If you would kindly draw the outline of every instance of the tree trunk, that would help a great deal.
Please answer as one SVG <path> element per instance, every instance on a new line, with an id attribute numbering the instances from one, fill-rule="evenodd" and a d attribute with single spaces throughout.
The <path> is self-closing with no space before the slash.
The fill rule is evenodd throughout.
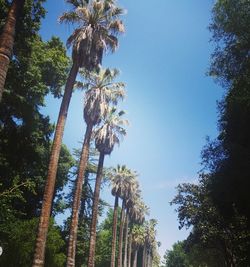
<path id="1" fill-rule="evenodd" d="M 86 130 L 85 134 L 84 141 L 82 148 L 81 156 L 79 164 L 78 172 L 77 176 L 73 202 L 72 215 L 70 231 L 68 249 L 67 259 L 67 263 L 66 266 L 69 267 L 74 267 L 75 265 L 75 255 L 76 249 L 77 235 L 79 216 L 80 206 L 81 202 L 82 190 L 83 183 L 85 171 L 87 166 L 89 153 L 89 149 L 91 138 L 93 126 L 88 124 Z"/>
<path id="2" fill-rule="evenodd" d="M 98 166 L 96 180 L 95 187 L 93 204 L 92 213 L 92 219 L 90 233 L 90 239 L 89 252 L 88 263 L 88 267 L 94 267 L 95 263 L 95 256 L 96 236 L 96 229 L 98 213 L 98 208 L 100 191 L 102 176 L 105 153 L 100 153 L 99 161 Z"/>
<path id="3" fill-rule="evenodd" d="M 146 245 L 143 246 L 143 250 L 142 263 L 142 267 L 146 267 L 146 260 L 145 262 L 146 254 Z"/>
<path id="4" fill-rule="evenodd" d="M 133 263 L 133 267 L 137 267 L 137 258 L 138 250 L 137 247 L 134 253 Z"/>
<path id="5" fill-rule="evenodd" d="M 36 241 L 34 257 L 32 267 L 40 267 L 44 266 L 44 257 L 45 253 L 46 241 L 48 229 L 50 216 L 55 184 L 57 170 L 62 141 L 63 134 L 69 106 L 72 94 L 72 91 L 78 70 L 79 69 L 78 65 L 73 63 L 65 88 L 63 99 L 61 105 L 57 123 L 51 152 L 46 183 L 45 188 L 43 199 L 41 212 Z"/>
<path id="6" fill-rule="evenodd" d="M 0 37 L 0 102 L 1 102 L 4 89 L 5 82 L 9 65 L 12 55 L 13 48 L 14 44 L 15 34 L 16 23 L 23 7 L 24 5 L 24 0 L 13 0 L 10 9 L 8 13 L 7 19 Z"/>
<path id="7" fill-rule="evenodd" d="M 127 260 L 128 244 L 128 231 L 129 217 L 128 212 L 126 212 L 125 227 L 125 232 L 124 230 L 125 235 L 124 240 L 124 256 L 123 267 L 127 267 Z"/>
<path id="8" fill-rule="evenodd" d="M 118 256 L 118 267 L 122 267 L 122 253 L 123 241 L 123 237 L 124 221 L 125 204 L 125 200 L 123 200 L 122 205 L 122 209 L 120 219 L 121 217 L 120 221 L 119 238 Z"/>
<path id="9" fill-rule="evenodd" d="M 153 259 L 151 254 L 150 253 L 149 260 L 149 267 L 152 267 Z"/>
<path id="10" fill-rule="evenodd" d="M 86 190 L 88 189 L 86 189 L 89 182 L 89 172 L 86 170 L 84 174 L 83 189 L 84 192 L 82 194 L 80 206 L 79 217 L 79 221 L 83 221 L 85 216 L 85 212 L 86 204 L 88 196 L 87 197 Z"/>
<path id="11" fill-rule="evenodd" d="M 146 266 L 149 267 L 150 261 L 150 255 L 147 251 L 146 264 Z"/>
<path id="12" fill-rule="evenodd" d="M 112 243 L 111 260 L 111 267 L 115 267 L 115 263 L 116 249 L 116 243 L 117 237 L 116 239 L 117 233 L 117 217 L 118 205 L 118 201 L 119 199 L 117 195 L 115 197 L 114 211 L 113 216 L 113 221 L 112 238 Z"/>
<path id="13" fill-rule="evenodd" d="M 128 267 L 131 267 L 131 260 L 132 246 L 132 234 L 130 233 L 129 237 L 128 252 Z"/>

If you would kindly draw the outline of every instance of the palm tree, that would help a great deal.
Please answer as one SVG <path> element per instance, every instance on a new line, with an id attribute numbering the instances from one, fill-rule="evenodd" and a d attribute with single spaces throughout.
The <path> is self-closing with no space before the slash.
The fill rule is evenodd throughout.
<path id="1" fill-rule="evenodd" d="M 0 101 L 1 103 L 2 96 L 4 89 L 5 82 L 9 65 L 12 56 L 12 52 L 14 44 L 16 25 L 16 23 L 24 5 L 24 0 L 13 0 L 9 10 L 5 25 L 4 24 L 3 30 L 0 36 Z"/>
<path id="2" fill-rule="evenodd" d="M 65 22 L 69 24 L 76 24 L 77 26 L 67 41 L 67 46 L 72 46 L 72 59 L 81 67 L 83 67 L 90 71 L 96 68 L 97 66 L 102 64 L 103 52 L 108 49 L 112 52 L 114 52 L 118 46 L 118 42 L 117 35 L 124 32 L 124 26 L 122 22 L 119 18 L 124 12 L 124 10 L 116 5 L 116 0 L 65 0 L 74 6 L 74 10 L 66 12 L 59 18 L 59 22 Z"/>
<path id="3" fill-rule="evenodd" d="M 135 179 L 137 175 L 135 172 L 133 179 L 130 179 L 129 183 L 128 184 L 128 192 L 126 196 L 126 213 L 125 222 L 124 229 L 125 227 L 124 234 L 124 249 L 123 266 L 127 266 L 128 252 L 128 227 L 131 220 L 131 209 L 133 209 L 134 205 L 136 205 L 137 200 L 140 198 L 141 192 L 139 189 L 139 184 L 137 180 Z"/>
<path id="4" fill-rule="evenodd" d="M 67 47 L 72 46 L 72 57 L 73 63 L 66 83 L 65 90 L 59 113 L 51 152 L 46 183 L 45 188 L 37 236 L 35 248 L 35 253 L 33 263 L 33 267 L 39 267 L 44 265 L 44 255 L 52 203 L 59 157 L 64 129 L 73 88 L 78 71 L 80 67 L 90 70 L 97 67 L 101 64 L 104 50 L 109 50 L 113 53 L 118 45 L 118 40 L 116 36 L 120 33 L 125 31 L 122 23 L 118 18 L 124 11 L 120 8 L 116 7 L 114 0 L 94 0 L 86 2 L 79 0 L 67 0 L 67 2 L 73 5 L 74 9 L 63 14 L 60 18 L 60 22 L 72 23 L 78 25 L 67 41 Z"/>
<path id="5" fill-rule="evenodd" d="M 88 267 L 94 267 L 94 261 L 96 241 L 96 227 L 97 223 L 98 209 L 100 190 L 101 181 L 102 177 L 102 173 L 105 155 L 110 155 L 115 145 L 120 143 L 120 138 L 126 135 L 126 131 L 123 127 L 129 123 L 121 117 L 126 113 L 123 111 L 117 112 L 116 108 L 112 107 L 107 114 L 104 122 L 102 126 L 96 131 L 95 136 L 95 144 L 97 149 L 100 153 L 97 173 L 95 187 L 93 205 L 92 214 L 92 218 L 90 236 L 90 241 L 88 263 Z"/>
<path id="6" fill-rule="evenodd" d="M 114 211 L 113 216 L 113 221 L 112 238 L 112 242 L 111 263 L 111 267 L 115 267 L 115 259 L 116 245 L 117 225 L 117 217 L 118 199 L 123 197 L 126 193 L 127 189 L 126 187 L 128 178 L 133 178 L 135 177 L 135 173 L 134 173 L 124 165 L 120 166 L 119 164 L 116 168 L 113 168 L 109 175 L 112 185 L 112 193 L 115 197 Z"/>
<path id="7" fill-rule="evenodd" d="M 78 86 L 86 89 L 84 105 L 84 118 L 87 125 L 79 164 L 74 196 L 72 212 L 72 216 L 69 239 L 67 259 L 67 267 L 75 266 L 75 253 L 77 236 L 78 222 L 78 216 L 80 208 L 80 203 L 82 192 L 82 186 L 88 159 L 89 149 L 93 127 L 100 123 L 102 118 L 105 117 L 108 112 L 110 103 L 117 104 L 117 101 L 125 96 L 124 83 L 112 81 L 118 76 L 119 72 L 117 69 L 109 70 L 111 69 L 101 69 L 98 73 L 94 72 L 82 72 L 85 78 L 86 82 L 85 84 L 78 83 Z"/>
<path id="8" fill-rule="evenodd" d="M 128 240 L 128 265 L 126 266 L 131 267 L 131 261 L 132 247 L 132 234 L 131 230 L 132 230 L 130 226 L 130 230 Z"/>
<path id="9" fill-rule="evenodd" d="M 136 264 L 137 258 L 137 251 L 139 247 L 134 240 L 134 236 L 133 238 L 134 232 L 133 232 L 134 227 L 137 229 L 136 227 L 142 226 L 145 220 L 145 215 L 147 215 L 149 214 L 149 210 L 140 197 L 140 192 L 139 192 L 134 200 L 134 204 L 131 207 L 129 211 L 131 220 L 131 224 L 130 235 L 131 235 L 129 247 L 129 256 L 128 254 L 129 262 L 129 267 L 131 263 L 132 250 L 131 252 L 131 246 L 133 246 L 134 253 L 133 264 L 133 265 Z M 136 252 L 136 257 L 135 255 Z"/>
<path id="10" fill-rule="evenodd" d="M 122 263 L 123 253 L 122 255 L 123 250 L 123 246 L 124 228 L 124 224 L 126 229 L 128 221 L 128 211 L 127 213 L 128 208 L 128 204 L 132 197 L 133 191 L 136 188 L 138 188 L 138 183 L 135 178 L 136 178 L 137 174 L 132 172 L 130 173 L 134 175 L 127 176 L 125 180 L 124 181 L 124 188 L 123 193 L 121 196 L 122 200 L 123 198 L 122 204 L 122 208 L 120 222 L 119 236 L 118 253 L 118 267 L 122 267 Z M 127 228 L 126 230 L 125 239 L 127 238 Z"/>
<path id="11" fill-rule="evenodd" d="M 151 267 L 153 259 L 156 255 L 157 249 L 156 232 L 155 228 L 157 224 L 157 220 L 153 219 L 149 220 L 145 225 L 145 238 L 143 254 L 143 259 L 144 265 L 141 266 L 146 267 L 146 266 Z"/>
<path id="12" fill-rule="evenodd" d="M 139 248 L 143 246 L 145 238 L 145 229 L 143 225 L 135 224 L 134 223 L 132 230 L 132 243 L 134 255 L 133 256 L 133 262 L 132 267 L 137 267 L 137 262 L 138 252 Z"/>

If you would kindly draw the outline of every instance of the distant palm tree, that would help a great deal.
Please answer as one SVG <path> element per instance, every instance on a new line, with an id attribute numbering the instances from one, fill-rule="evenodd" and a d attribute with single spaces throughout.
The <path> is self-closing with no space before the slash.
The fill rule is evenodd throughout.
<path id="1" fill-rule="evenodd" d="M 129 267 L 131 264 L 132 251 L 131 247 L 133 247 L 134 254 L 133 263 L 133 264 L 137 264 L 134 262 L 137 261 L 137 252 L 138 248 L 139 248 L 134 240 L 134 234 L 133 229 L 137 227 L 142 226 L 145 220 L 145 216 L 149 214 L 149 210 L 140 197 L 139 193 L 137 198 L 135 198 L 134 203 L 131 207 L 129 211 L 130 216 L 131 220 L 131 224 L 130 235 L 131 235 L 130 240 L 131 243 L 128 245 L 129 249 L 129 256 L 128 254 L 129 262 Z M 136 256 L 135 255 L 136 252 Z"/>
<path id="2" fill-rule="evenodd" d="M 114 52 L 118 45 L 118 40 L 116 36 L 120 33 L 125 31 L 122 23 L 119 19 L 119 15 L 123 14 L 123 10 L 115 5 L 115 0 L 92 0 L 88 1 L 74 0 L 67 0 L 68 3 L 72 4 L 74 8 L 72 11 L 66 12 L 59 18 L 59 21 L 77 25 L 77 27 L 67 40 L 67 47 L 72 46 L 72 57 L 73 63 L 66 83 L 65 90 L 58 117 L 50 158 L 47 177 L 44 194 L 42 207 L 36 242 L 35 253 L 33 263 L 33 267 L 39 267 L 44 265 L 44 255 L 52 203 L 59 157 L 64 129 L 73 88 L 78 71 L 80 67 L 90 70 L 97 68 L 102 63 L 103 51 L 108 50 Z"/>
<path id="3" fill-rule="evenodd" d="M 128 262 L 127 266 L 130 267 L 131 267 L 131 261 L 132 247 L 132 234 L 131 230 L 132 230 L 130 226 L 130 230 L 128 240 Z"/>
<path id="4" fill-rule="evenodd" d="M 127 181 L 127 187 L 126 194 L 123 196 L 126 202 L 126 211 L 125 209 L 126 214 L 124 222 L 124 229 L 120 227 L 121 238 L 120 236 L 119 244 L 120 266 L 125 266 L 127 266 L 128 240 L 128 229 L 129 223 L 131 219 L 131 213 L 130 215 L 131 208 L 133 208 L 136 202 L 140 197 L 141 192 L 139 189 L 139 184 L 137 180 L 136 179 L 137 175 L 135 172 L 133 177 Z M 124 256 L 122 256 L 122 251 L 123 251 L 122 247 L 124 243 Z M 124 241 L 123 238 L 123 232 L 124 234 Z M 122 257 L 123 259 L 123 265 L 122 264 Z"/>
<path id="5" fill-rule="evenodd" d="M 13 0 L 8 13 L 6 21 L 1 34 L 0 37 L 0 101 L 1 103 L 2 96 L 4 89 L 5 82 L 10 61 L 12 56 L 12 52 L 14 44 L 15 35 L 16 27 L 16 23 L 24 5 L 25 0 Z"/>
<path id="6" fill-rule="evenodd" d="M 124 249 L 123 266 L 127 266 L 128 258 L 128 246 L 129 248 L 128 240 L 129 224 L 133 222 L 132 217 L 132 211 L 138 200 L 139 199 L 141 198 L 141 192 L 139 188 L 139 184 L 137 180 L 136 179 L 137 174 L 135 172 L 134 179 L 130 180 L 129 184 L 128 193 L 126 197 L 126 214 L 124 236 Z"/>
<path id="7" fill-rule="evenodd" d="M 133 262 L 132 267 L 137 267 L 137 262 L 138 252 L 139 248 L 143 246 L 145 239 L 145 229 L 142 225 L 136 224 L 134 224 L 132 230 L 132 238 L 133 256 Z"/>
<path id="8" fill-rule="evenodd" d="M 101 181 L 102 177 L 102 173 L 105 155 L 110 155 L 114 148 L 115 144 L 119 144 L 122 137 L 126 135 L 126 131 L 124 127 L 128 124 L 127 120 L 123 120 L 124 111 L 117 112 L 116 108 L 112 107 L 109 111 L 105 118 L 103 125 L 96 131 L 95 136 L 95 144 L 97 149 L 100 153 L 97 173 L 95 187 L 93 204 L 92 213 L 92 218 L 90 236 L 90 241 L 88 263 L 88 267 L 94 267 L 94 263 L 96 240 L 96 227 L 97 223 L 98 209 L 100 190 Z"/>
<path id="9" fill-rule="evenodd" d="M 85 84 L 78 83 L 78 87 L 86 88 L 84 106 L 84 118 L 87 125 L 79 164 L 74 196 L 72 212 L 72 216 L 69 239 L 67 259 L 67 267 L 75 266 L 75 253 L 77 237 L 78 221 L 78 216 L 80 208 L 80 203 L 82 192 L 82 186 L 88 159 L 90 142 L 94 125 L 95 126 L 102 121 L 100 120 L 107 115 L 109 111 L 109 107 L 110 103 L 117 104 L 117 101 L 125 96 L 124 83 L 112 81 L 118 76 L 119 72 L 117 69 L 109 70 L 111 69 L 101 69 L 98 73 L 94 72 L 83 72 L 86 82 Z"/>
<path id="10" fill-rule="evenodd" d="M 115 265 L 116 242 L 117 228 L 117 216 L 118 200 L 119 198 L 123 198 L 123 196 L 127 195 L 127 183 L 128 179 L 134 179 L 136 175 L 129 169 L 124 165 L 119 165 L 115 168 L 113 168 L 109 175 L 112 185 L 112 195 L 116 196 L 115 197 L 115 200 L 113 218 L 112 237 L 112 241 L 111 262 L 111 267 L 114 267 Z"/>
<path id="11" fill-rule="evenodd" d="M 117 6 L 115 0 L 91 0 L 87 1 L 79 0 L 65 0 L 74 6 L 74 10 L 63 13 L 59 20 L 61 22 L 65 22 L 69 24 L 73 24 L 77 26 L 67 41 L 67 46 L 72 46 L 72 57 L 74 61 L 79 67 L 83 67 L 88 70 L 91 71 L 97 67 L 97 66 L 102 64 L 103 51 L 108 50 L 113 52 L 118 48 L 118 42 L 117 35 L 124 32 L 124 26 L 122 22 L 119 18 L 124 13 L 123 9 Z"/>
<path id="12" fill-rule="evenodd" d="M 143 261 L 142 267 L 151 267 L 153 259 L 156 255 L 155 255 L 157 250 L 156 231 L 155 229 L 157 222 L 155 219 L 152 219 L 148 222 L 146 222 L 145 227 L 145 240 L 144 244 L 142 263 Z"/>

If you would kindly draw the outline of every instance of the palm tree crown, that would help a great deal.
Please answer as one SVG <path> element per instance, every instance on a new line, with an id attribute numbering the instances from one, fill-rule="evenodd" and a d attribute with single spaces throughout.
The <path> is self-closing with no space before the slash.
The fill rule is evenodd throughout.
<path id="1" fill-rule="evenodd" d="M 84 67 L 89 70 L 92 70 L 102 63 L 102 57 L 105 50 L 115 51 L 118 46 L 117 34 L 124 32 L 124 26 L 122 22 L 119 18 L 125 11 L 121 8 L 116 6 L 116 0 L 91 0 L 87 1 L 81 0 L 66 0 L 73 6 L 73 10 L 63 13 L 59 20 L 60 22 L 64 22 L 72 24 L 76 26 L 73 32 L 68 39 L 67 42 L 68 47 L 72 46 L 72 54 L 73 60 L 77 60 L 80 67 Z"/>
<path id="2" fill-rule="evenodd" d="M 104 122 L 102 126 L 95 132 L 95 144 L 97 149 L 100 153 L 104 153 L 106 155 L 110 155 L 113 150 L 115 144 L 119 144 L 120 142 L 120 138 L 126 135 L 126 131 L 124 127 L 124 126 L 128 125 L 128 121 L 122 118 L 122 117 L 125 113 L 126 112 L 122 111 L 117 112 L 116 108 L 112 107 L 110 107 L 108 112 L 104 120 Z"/>
<path id="3" fill-rule="evenodd" d="M 90 72 L 82 70 L 80 73 L 84 78 L 86 82 L 84 84 L 77 82 L 76 86 L 86 89 L 85 93 L 84 106 L 84 118 L 87 124 L 95 125 L 99 123 L 101 119 L 105 117 L 109 111 L 110 104 L 116 105 L 119 100 L 125 98 L 125 89 L 124 91 L 125 84 L 121 82 L 114 82 L 114 79 L 119 75 L 119 71 L 116 69 L 108 69 L 101 69 L 97 72 Z"/>
<path id="4" fill-rule="evenodd" d="M 115 197 L 117 195 L 118 197 L 123 198 L 127 197 L 129 193 L 132 189 L 131 190 L 131 186 L 138 186 L 138 182 L 135 179 L 137 175 L 136 173 L 129 169 L 124 165 L 117 165 L 117 167 L 112 169 L 110 173 L 109 172 L 109 177 L 111 181 L 112 185 L 112 193 Z"/>

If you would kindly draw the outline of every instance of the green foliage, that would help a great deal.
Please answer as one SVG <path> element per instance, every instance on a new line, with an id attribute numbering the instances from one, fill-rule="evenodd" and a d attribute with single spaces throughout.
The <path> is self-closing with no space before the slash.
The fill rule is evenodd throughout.
<path id="1" fill-rule="evenodd" d="M 228 262 L 229 265 L 235 262 L 243 265 L 249 262 L 248 255 L 247 257 L 250 247 L 250 235 L 247 226 L 247 220 L 238 214 L 235 209 L 234 216 L 230 220 L 226 220 L 221 214 L 217 207 L 213 203 L 209 189 L 210 177 L 211 176 L 205 175 L 201 177 L 198 185 L 190 184 L 183 184 L 178 186 L 178 194 L 171 203 L 178 205 L 177 210 L 181 228 L 185 226 L 188 228 L 193 226 L 193 229 L 187 240 L 187 247 L 192 250 L 195 245 L 207 249 L 208 255 L 212 255 L 216 254 L 217 258 L 217 262 Z"/>
<path id="2" fill-rule="evenodd" d="M 248 0 L 218 0 L 214 6 L 212 22 L 210 26 L 216 46 L 215 50 L 212 56 L 212 62 L 209 73 L 227 89 L 225 96 L 219 105 L 219 134 L 216 140 L 209 140 L 202 152 L 203 168 L 198 185 L 185 184 L 178 186 L 178 193 L 172 203 L 176 204 L 180 223 L 180 227 L 193 227 L 192 231 L 185 243 L 188 255 L 193 255 L 192 259 L 204 266 L 248 266 L 250 262 L 250 204 L 249 200 L 250 174 L 250 90 L 250 60 L 249 56 L 250 44 L 250 5 Z"/>
<path id="3" fill-rule="evenodd" d="M 1 226 L 0 230 L 1 234 L 1 239 L 0 241 L 3 248 L 3 253 L 0 259 L 0 266 L 17 267 L 15 266 L 24 267 L 31 266 L 32 262 L 32 258 L 31 256 L 33 253 L 37 227 L 38 221 L 35 217 L 35 219 L 20 221 L 22 220 L 15 220 L 8 224 Z M 48 240 L 46 250 L 46 261 L 45 266 L 48 267 L 52 266 L 55 267 L 63 267 L 65 262 L 64 246 L 64 242 L 61 237 L 60 230 L 56 225 L 55 227 L 53 220 L 51 220 L 48 236 Z"/>
<path id="4" fill-rule="evenodd" d="M 42 5 L 45 0 L 26 0 L 24 8 L 17 26 L 13 56 L 8 73 L 3 97 L 0 108 L 0 175 L 1 179 L 0 190 L 0 242 L 4 249 L 4 253 L 1 257 L 1 266 L 31 266 L 32 255 L 38 220 L 33 218 L 38 214 L 41 204 L 47 171 L 51 143 L 50 139 L 54 129 L 48 118 L 42 114 L 40 109 L 45 103 L 45 96 L 50 93 L 59 98 L 66 80 L 69 62 L 63 43 L 55 37 L 46 42 L 42 41 L 38 33 L 41 19 L 45 16 L 45 11 Z M 46 266 L 63 266 L 65 261 L 64 241 L 61 236 L 60 229 L 51 223 L 46 252 Z M 57 201 L 55 205 L 54 214 L 61 211 L 65 208 L 60 201 L 62 197 L 62 191 L 68 179 L 68 173 L 75 162 L 67 149 L 64 145 L 60 155 L 55 194 Z M 0 30 L 1 31 L 11 1 L 0 1 Z"/>
<path id="5" fill-rule="evenodd" d="M 112 232 L 113 216 L 113 210 L 109 209 L 108 213 L 107 211 L 107 216 L 103 222 L 102 222 L 98 228 L 97 237 L 95 262 L 95 266 L 98 267 L 108 267 L 110 266 L 111 254 Z M 118 219 L 117 229 L 119 229 L 119 227 L 120 223 Z M 118 255 L 118 245 L 117 248 L 116 255 Z M 118 218 L 120 213 L 120 209 L 119 208 L 118 216 Z"/>
<path id="6" fill-rule="evenodd" d="M 216 41 L 217 46 L 212 56 L 212 62 L 210 71 L 210 75 L 214 76 L 225 85 L 229 86 L 238 81 L 243 80 L 249 84 L 249 67 L 250 61 L 249 57 L 250 37 L 250 31 L 249 27 L 250 23 L 250 15 L 249 0 L 218 0 L 213 9 L 213 15 L 212 22 L 210 26 L 210 29 L 213 35 L 213 41 Z"/>
<path id="7" fill-rule="evenodd" d="M 164 256 L 164 267 L 188 267 L 187 256 L 185 253 L 183 246 L 183 242 L 178 242 L 174 244 L 172 250 L 167 250 Z"/>
<path id="8" fill-rule="evenodd" d="M 250 5 L 248 0 L 219 0 L 215 5 L 213 11 L 213 19 L 210 28 L 213 34 L 213 40 L 216 42 L 217 46 L 213 55 L 210 73 L 227 88 L 227 92 L 219 107 L 220 116 L 219 125 L 220 133 L 217 140 L 214 142 L 215 146 L 206 149 L 203 153 L 203 158 L 213 164 L 214 168 L 208 170 L 212 173 L 211 178 L 211 189 L 214 202 L 216 203 L 225 217 L 233 216 L 234 212 L 234 208 L 247 218 L 250 218 L 250 206 L 248 189 L 250 185 L 250 169 L 249 164 L 250 158 L 249 154 L 250 146 L 250 70 L 250 60 L 249 56 L 250 44 Z"/>
<path id="9" fill-rule="evenodd" d="M 164 258 L 163 265 L 160 267 L 209 267 L 218 267 L 225 266 L 225 263 L 221 260 L 220 255 L 220 254 L 217 250 L 213 250 L 211 249 L 207 250 L 207 248 L 202 246 L 199 244 L 193 245 L 192 248 L 188 247 L 187 242 L 189 241 L 178 241 L 178 242 L 174 244 L 171 250 L 167 250 L 164 256 Z"/>
<path id="10" fill-rule="evenodd" d="M 54 37 L 49 42 L 43 42 L 37 34 L 40 26 L 40 20 L 44 15 L 45 12 L 41 5 L 44 1 L 25 1 L 25 7 L 19 24 L 14 51 L 14 56 L 9 69 L 6 82 L 6 87 L 0 109 L 0 159 L 1 191 L 5 191 L 16 186 L 16 179 L 21 184 L 26 184 L 32 180 L 34 192 L 30 191 L 28 187 L 23 187 L 22 197 L 24 201 L 13 199 L 10 205 L 16 210 L 18 210 L 30 218 L 36 214 L 37 210 L 40 206 L 44 187 L 44 180 L 46 175 L 48 163 L 50 146 L 50 138 L 53 131 L 53 126 L 49 123 L 49 118 L 41 114 L 40 107 L 44 105 L 44 98 L 50 92 L 56 96 L 60 96 L 62 85 L 65 83 L 69 61 L 66 55 L 66 51 L 62 43 L 58 38 Z M 66 148 L 67 147 L 63 147 L 61 154 L 56 187 L 56 195 L 60 192 L 65 184 L 67 179 L 67 173 L 73 164 L 73 160 Z"/>

